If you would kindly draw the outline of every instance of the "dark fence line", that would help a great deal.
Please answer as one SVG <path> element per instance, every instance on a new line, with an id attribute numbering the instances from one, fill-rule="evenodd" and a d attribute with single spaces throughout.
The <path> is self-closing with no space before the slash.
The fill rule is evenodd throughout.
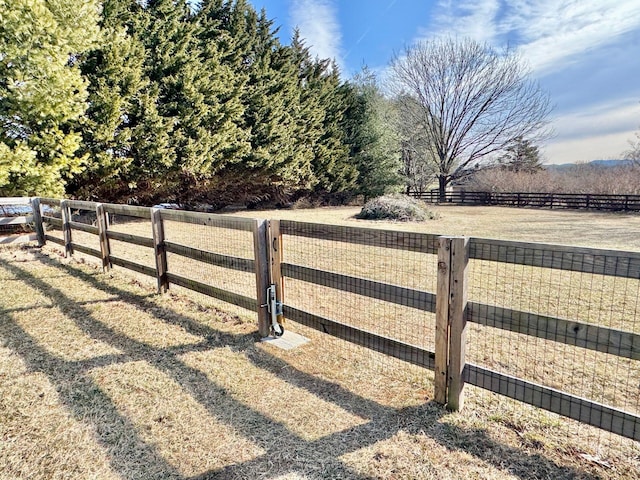
<path id="1" fill-rule="evenodd" d="M 267 337 L 273 326 L 275 309 L 278 322 L 282 313 L 291 320 L 344 340 L 435 371 L 434 399 L 456 410 L 464 405 L 464 382 L 635 440 L 640 440 L 640 415 L 478 365 L 466 360 L 468 324 L 483 329 L 491 328 L 606 354 L 632 362 L 640 360 L 640 335 L 635 332 L 485 303 L 467 301 L 467 293 L 470 283 L 467 272 L 470 260 L 500 265 L 519 265 L 525 268 L 548 269 L 554 276 L 564 271 L 632 280 L 640 279 L 640 253 L 528 243 L 440 236 L 436 235 L 274 220 L 269 221 L 181 211 L 41 198 L 34 203 L 34 221 L 39 222 L 42 242 L 49 241 L 62 245 L 67 255 L 79 252 L 99 258 L 106 269 L 116 265 L 156 278 L 159 292 L 164 292 L 174 284 L 256 312 L 260 334 Z M 432 329 L 435 334 L 434 350 L 409 343 L 391 333 L 385 334 L 314 311 L 300 308 L 296 298 L 283 298 L 283 291 L 288 279 L 335 290 L 339 294 L 348 294 L 411 308 L 424 314 L 436 314 Z M 430 278 L 438 278 L 435 290 L 397 285 L 335 270 L 330 266 L 319 268 L 282 260 L 293 237 L 322 244 L 319 248 L 335 250 L 336 255 L 358 256 L 360 252 L 342 249 L 346 245 L 382 248 L 385 262 L 397 262 L 401 251 L 437 256 Z M 214 252 L 188 244 L 189 232 L 185 233 L 184 241 L 165 239 L 165 229 L 172 222 L 205 230 L 203 235 L 215 235 L 217 240 L 232 246 L 242 231 L 252 238 L 252 258 Z M 255 277 L 255 296 L 229 291 L 221 278 L 196 279 L 175 271 L 182 259 L 229 270 L 229 275 L 248 273 Z M 110 244 L 115 241 L 152 253 L 155 265 L 151 266 L 115 255 Z M 139 231 L 123 233 L 112 228 L 117 215 L 143 220 Z M 96 239 L 93 247 L 77 240 L 74 231 Z M 87 224 L 73 219 L 81 211 L 86 212 Z M 358 312 L 359 317 L 375 316 L 375 312 Z M 63 237 L 53 235 L 52 227 L 60 228 Z M 269 291 L 275 289 L 274 303 L 270 303 Z M 388 325 L 389 318 L 374 319 Z M 42 204 L 48 206 L 43 216 Z"/>
<path id="2" fill-rule="evenodd" d="M 582 209 L 616 211 L 640 211 L 640 195 L 579 194 L 568 193 L 522 192 L 491 192 L 463 191 L 445 192 L 445 202 L 441 202 L 438 191 L 431 191 L 427 192 L 411 192 L 410 195 L 430 203 L 447 203 L 462 205 L 475 205 L 525 207 L 567 209 Z"/>

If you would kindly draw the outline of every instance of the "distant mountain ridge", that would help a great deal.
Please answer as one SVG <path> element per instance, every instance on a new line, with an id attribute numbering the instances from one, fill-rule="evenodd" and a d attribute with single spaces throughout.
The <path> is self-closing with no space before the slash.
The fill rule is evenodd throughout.
<path id="1" fill-rule="evenodd" d="M 624 159 L 619 159 L 605 160 L 602 159 L 598 160 L 593 160 L 585 164 L 604 168 L 615 167 L 623 165 L 629 165 L 633 161 Z M 551 170 L 562 171 L 574 167 L 579 164 L 573 163 L 566 163 L 564 164 L 548 164 L 544 165 L 544 169 Z"/>

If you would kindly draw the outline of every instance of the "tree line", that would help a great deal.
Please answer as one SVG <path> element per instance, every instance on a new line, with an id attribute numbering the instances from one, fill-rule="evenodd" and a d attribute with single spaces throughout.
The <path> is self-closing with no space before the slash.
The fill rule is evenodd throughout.
<path id="1" fill-rule="evenodd" d="M 372 73 L 365 68 L 350 80 L 343 80 L 335 61 L 314 57 L 297 30 L 287 45 L 265 11 L 257 12 L 247 0 L 103 0 L 0 0 L 0 173 L 0 195 L 69 195 L 83 199 L 148 204 L 159 201 L 222 206 L 231 203 L 287 203 L 303 196 L 344 201 L 357 196 L 367 198 L 402 189 L 424 190 L 436 179 L 442 195 L 450 183 L 459 182 L 496 159 L 516 170 L 532 155 L 533 141 L 543 137 L 551 108 L 549 98 L 529 76 L 527 68 L 513 51 L 499 51 L 473 41 L 447 38 L 415 43 L 391 62 L 385 93 Z"/>
<path id="2" fill-rule="evenodd" d="M 185 0 L 107 0 L 101 3 L 81 0 L 0 0 L 0 117 L 0 195 L 72 195 L 79 198 L 146 203 L 160 200 L 219 205 L 237 201 L 286 200 L 298 195 L 373 196 L 398 188 L 401 183 L 398 143 L 384 106 L 385 100 L 371 72 L 364 71 L 351 81 L 341 81 L 339 69 L 332 60 L 313 57 L 297 31 L 288 46 L 280 42 L 272 21 L 244 0 L 203 0 L 195 7 Z"/>

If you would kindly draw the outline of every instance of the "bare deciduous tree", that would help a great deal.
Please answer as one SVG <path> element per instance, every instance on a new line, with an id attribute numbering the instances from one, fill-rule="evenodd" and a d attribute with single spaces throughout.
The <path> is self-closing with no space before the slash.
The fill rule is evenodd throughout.
<path id="1" fill-rule="evenodd" d="M 636 165 L 640 167 L 640 132 L 636 133 L 637 141 L 629 141 L 630 147 L 632 147 L 623 154 L 625 159 L 630 160 Z"/>
<path id="2" fill-rule="evenodd" d="M 392 63 L 391 87 L 399 102 L 404 122 L 408 122 L 423 139 L 431 145 L 435 155 L 426 161 L 433 162 L 439 182 L 440 197 L 444 199 L 445 188 L 451 181 L 461 177 L 489 155 L 503 151 L 517 138 L 539 138 L 547 134 L 546 126 L 551 108 L 548 96 L 537 84 L 529 79 L 529 72 L 514 52 L 499 53 L 490 47 L 471 40 L 438 39 L 420 42 L 406 49 L 403 55 L 396 57 Z"/>

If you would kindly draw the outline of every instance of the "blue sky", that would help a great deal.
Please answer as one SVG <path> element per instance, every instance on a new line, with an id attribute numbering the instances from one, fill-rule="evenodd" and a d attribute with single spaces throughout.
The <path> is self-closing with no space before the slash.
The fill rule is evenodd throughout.
<path id="1" fill-rule="evenodd" d="M 250 0 L 257 9 L 265 8 L 268 16 L 281 28 L 280 37 L 288 44 L 294 27 L 298 26 L 313 53 L 325 58 L 336 58 L 346 79 L 365 65 L 384 76 L 385 69 L 393 55 L 415 41 L 441 35 L 467 37 L 499 47 L 507 45 L 516 48 L 532 70 L 532 74 L 549 93 L 555 106 L 552 125 L 556 135 L 541 148 L 547 163 L 561 163 L 618 158 L 640 127 L 640 0 L 254 0 Z"/>

